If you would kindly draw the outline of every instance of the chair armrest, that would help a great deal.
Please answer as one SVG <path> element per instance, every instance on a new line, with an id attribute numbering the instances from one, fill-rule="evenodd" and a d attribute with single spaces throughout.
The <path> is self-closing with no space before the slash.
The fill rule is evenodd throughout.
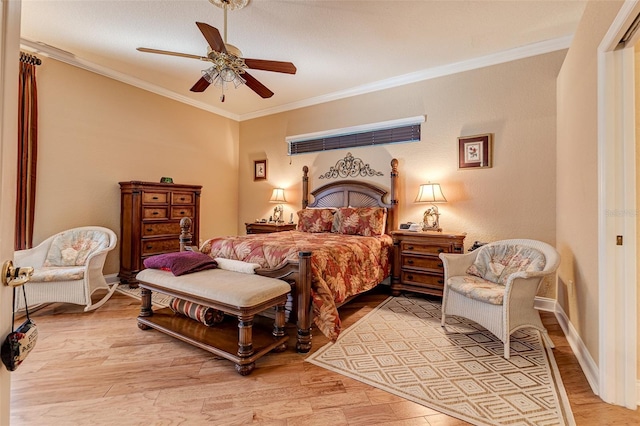
<path id="1" fill-rule="evenodd" d="M 35 268 L 43 266 L 46 256 L 48 252 L 49 246 L 42 244 L 30 249 L 21 250 L 14 252 L 14 261 L 15 266 L 30 266 Z"/>
<path id="2" fill-rule="evenodd" d="M 477 256 L 477 250 L 472 252 L 464 254 L 442 253 L 439 254 L 440 259 L 442 259 L 445 273 L 445 279 L 452 276 L 466 275 L 466 271 L 474 262 Z"/>

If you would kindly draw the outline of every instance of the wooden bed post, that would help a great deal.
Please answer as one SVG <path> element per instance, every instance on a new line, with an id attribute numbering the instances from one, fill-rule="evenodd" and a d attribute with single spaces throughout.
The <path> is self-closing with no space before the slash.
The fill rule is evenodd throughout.
<path id="1" fill-rule="evenodd" d="M 296 347 L 298 353 L 306 353 L 310 351 L 311 347 L 311 341 L 312 337 L 311 332 L 312 308 L 313 303 L 311 299 L 311 283 L 312 279 L 311 260 L 311 251 L 301 251 L 299 254 L 299 273 L 296 287 L 297 303 L 297 327 L 298 331 Z"/>
<path id="2" fill-rule="evenodd" d="M 309 203 L 309 193 L 308 174 L 309 168 L 306 166 L 303 167 L 302 190 L 302 209 L 308 208 L 307 207 Z"/>

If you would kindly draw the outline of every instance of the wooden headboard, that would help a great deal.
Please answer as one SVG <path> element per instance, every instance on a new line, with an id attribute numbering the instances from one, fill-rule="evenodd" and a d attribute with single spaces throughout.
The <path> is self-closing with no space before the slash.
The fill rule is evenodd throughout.
<path id="1" fill-rule="evenodd" d="M 344 180 L 332 182 L 322 186 L 311 192 L 314 198 L 313 202 L 309 204 L 308 166 L 303 166 L 303 191 L 302 208 L 315 207 L 386 207 L 387 211 L 386 234 L 398 229 L 398 218 L 397 209 L 398 205 L 397 194 L 398 163 L 397 159 L 392 159 L 390 176 L 391 180 L 390 189 L 389 203 L 384 202 L 384 198 L 389 192 L 370 183 L 352 180 Z"/>

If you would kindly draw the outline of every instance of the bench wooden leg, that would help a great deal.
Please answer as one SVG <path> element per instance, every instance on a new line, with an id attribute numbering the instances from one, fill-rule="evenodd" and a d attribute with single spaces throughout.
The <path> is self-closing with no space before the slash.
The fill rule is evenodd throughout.
<path id="1" fill-rule="evenodd" d="M 248 358 L 252 356 L 254 352 L 253 348 L 252 339 L 253 315 L 247 315 L 238 317 L 238 327 L 239 331 L 238 350 L 237 355 L 242 359 Z M 252 362 L 247 364 L 236 364 L 236 371 L 243 376 L 251 373 L 255 367 L 255 363 Z"/>
<path id="2" fill-rule="evenodd" d="M 285 324 L 286 320 L 285 315 L 285 303 L 283 303 L 275 306 L 276 312 L 273 333 L 274 338 L 278 339 L 285 336 Z M 287 346 L 285 342 L 273 349 L 273 352 L 281 352 L 285 351 Z"/>
<path id="3" fill-rule="evenodd" d="M 298 325 L 296 349 L 300 353 L 308 353 L 311 348 L 311 342 L 312 338 L 311 329 L 312 305 L 311 298 L 311 284 L 312 280 L 311 261 L 311 252 L 299 252 L 299 276 L 296 287 L 298 312 L 297 313 Z"/>
<path id="4" fill-rule="evenodd" d="M 151 305 L 151 291 L 145 288 L 141 288 L 141 308 L 140 312 L 139 317 L 149 317 L 153 315 L 153 311 Z M 137 327 L 143 330 L 147 330 L 152 328 L 148 326 L 139 322 Z"/>

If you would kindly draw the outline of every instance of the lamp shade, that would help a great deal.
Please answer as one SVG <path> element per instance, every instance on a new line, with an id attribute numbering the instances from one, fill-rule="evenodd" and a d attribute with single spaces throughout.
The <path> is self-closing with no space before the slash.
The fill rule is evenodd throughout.
<path id="1" fill-rule="evenodd" d="M 283 188 L 274 188 L 271 197 L 269 201 L 273 203 L 286 203 L 285 195 L 284 190 Z"/>
<path id="2" fill-rule="evenodd" d="M 447 201 L 443 194 L 439 183 L 429 183 L 427 184 L 423 184 L 420 186 L 418 195 L 415 202 L 429 202 L 434 203 Z"/>

